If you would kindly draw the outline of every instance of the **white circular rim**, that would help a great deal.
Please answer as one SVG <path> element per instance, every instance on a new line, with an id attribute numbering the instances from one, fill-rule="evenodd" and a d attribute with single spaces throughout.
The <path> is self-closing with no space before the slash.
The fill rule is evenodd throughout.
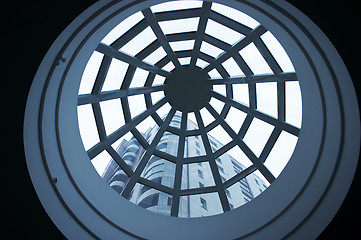
<path id="1" fill-rule="evenodd" d="M 82 72 L 91 54 L 101 39 L 120 20 L 139 10 L 162 1 L 125 1 L 117 2 L 98 2 L 83 13 L 61 34 L 49 51 L 40 66 L 31 88 L 27 104 L 24 126 L 24 139 L 27 162 L 32 181 L 46 211 L 64 235 L 71 239 L 111 239 L 115 238 L 128 239 L 236 239 L 279 239 L 287 237 L 314 239 L 328 224 L 340 206 L 351 183 L 356 167 L 360 142 L 360 123 L 357 102 L 351 80 L 341 59 L 329 41 L 315 25 L 303 14 L 286 2 L 282 1 L 216 1 L 243 11 L 256 19 L 274 34 L 283 45 L 293 62 L 300 82 L 304 107 L 303 114 L 302 127 L 294 154 L 283 172 L 271 186 L 261 195 L 242 207 L 226 213 L 206 218 L 184 219 L 164 216 L 147 211 L 118 196 L 97 174 L 83 148 L 77 124 L 76 110 L 77 94 Z M 146 222 L 140 228 L 140 221 Z"/>

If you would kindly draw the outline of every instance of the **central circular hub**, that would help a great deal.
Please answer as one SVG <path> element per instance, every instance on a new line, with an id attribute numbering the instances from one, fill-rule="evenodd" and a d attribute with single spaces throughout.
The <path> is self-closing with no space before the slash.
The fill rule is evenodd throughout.
<path id="1" fill-rule="evenodd" d="M 204 107 L 206 103 L 210 101 L 211 86 L 208 82 L 209 76 L 206 74 L 202 73 L 199 67 L 184 66 L 182 69 L 178 69 L 174 70 L 172 75 L 166 79 L 165 84 L 166 85 L 165 94 L 168 98 L 171 105 L 177 109 L 183 112 L 193 112 L 198 110 Z"/>

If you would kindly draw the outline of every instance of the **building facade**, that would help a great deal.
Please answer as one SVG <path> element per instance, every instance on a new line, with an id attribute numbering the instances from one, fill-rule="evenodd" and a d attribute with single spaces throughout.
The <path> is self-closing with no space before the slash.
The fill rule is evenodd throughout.
<path id="1" fill-rule="evenodd" d="M 184 218 L 189 218 L 216 215 L 223 212 L 221 204 L 217 192 L 212 193 L 198 194 L 181 196 L 178 216 Z M 134 188 L 129 199 L 133 203 L 154 212 L 166 215 L 170 215 L 172 202 L 172 196 L 168 194 L 141 184 L 137 183 Z M 252 173 L 235 184 L 225 190 L 230 206 L 231 210 L 244 204 L 256 197 L 268 187 L 268 184 L 255 174 Z M 208 161 L 195 163 L 183 164 L 181 183 L 181 190 L 214 186 L 215 184 Z M 142 172 L 141 177 L 165 186 L 170 188 L 174 188 L 174 180 L 176 164 L 153 154 Z M 116 149 L 117 153 L 134 172 L 138 164 L 144 153 L 144 149 L 133 136 L 129 141 L 123 140 Z M 129 179 L 127 175 L 114 160 L 110 160 L 102 176 L 105 181 L 118 193 L 121 194 Z M 230 154 L 226 153 L 216 158 L 217 165 L 221 178 L 223 183 L 246 168 L 233 157 Z M 184 158 L 206 155 L 201 135 L 186 137 L 185 141 Z M 178 144 L 179 136 L 169 132 L 165 132 L 156 149 L 176 157 L 178 150 Z M 152 128 L 148 129 L 143 135 L 148 142 L 152 141 L 158 130 L 157 125 Z M 217 139 L 208 134 L 208 136 L 213 152 L 223 146 Z M 169 126 L 180 128 L 181 115 L 176 113 Z M 187 130 L 193 130 L 198 128 L 196 124 L 189 119 L 187 122 Z"/>

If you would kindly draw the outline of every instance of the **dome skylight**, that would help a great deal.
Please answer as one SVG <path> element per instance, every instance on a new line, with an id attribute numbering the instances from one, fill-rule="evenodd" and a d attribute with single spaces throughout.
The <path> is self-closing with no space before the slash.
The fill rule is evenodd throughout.
<path id="1" fill-rule="evenodd" d="M 301 93 L 295 70 L 286 52 L 273 34 L 248 15 L 227 6 L 216 3 L 193 1 L 175 1 L 156 5 L 135 13 L 124 20 L 105 36 L 90 58 L 82 76 L 78 100 L 78 114 L 79 128 L 84 146 L 95 168 L 111 187 L 123 197 L 144 208 L 161 214 L 188 218 L 213 215 L 229 211 L 246 203 L 264 191 L 280 174 L 290 158 L 296 145 L 301 125 L 302 113 Z"/>

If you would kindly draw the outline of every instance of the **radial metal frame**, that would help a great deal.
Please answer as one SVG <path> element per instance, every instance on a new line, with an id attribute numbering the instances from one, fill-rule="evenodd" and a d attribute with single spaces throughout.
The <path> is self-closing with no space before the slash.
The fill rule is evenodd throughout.
<path id="1" fill-rule="evenodd" d="M 179 198 L 185 195 L 217 192 L 224 212 L 231 210 L 224 190 L 237 180 L 241 180 L 258 169 L 270 184 L 276 179 L 264 164 L 282 130 L 298 136 L 300 129 L 285 122 L 285 81 L 297 81 L 296 72 L 284 72 L 259 36 L 267 32 L 266 28 L 260 25 L 253 29 L 211 10 L 212 2 L 203 2 L 202 7 L 153 13 L 149 7 L 143 10 L 144 19 L 132 27 L 109 46 L 103 43 L 99 44 L 95 51 L 104 54 L 91 94 L 79 95 L 78 106 L 91 103 L 99 135 L 100 142 L 88 151 L 90 159 L 94 158 L 96 154 L 106 150 L 112 156 L 116 157 L 118 165 L 122 166 L 126 165 L 120 156 L 115 156 L 115 150 L 109 146 L 127 133 L 124 129 L 133 133 L 146 151 L 134 173 L 127 166 L 125 171 L 130 179 L 121 195 L 127 199 L 136 183 L 140 183 L 171 195 L 173 199 L 171 210 L 171 216 L 178 216 L 179 204 Z M 206 155 L 198 158 L 184 159 L 184 138 L 190 134 L 183 125 L 180 130 L 168 126 L 176 110 L 173 106 L 164 123 L 155 111 L 164 105 L 160 104 L 151 111 L 147 111 L 142 114 L 140 120 L 131 118 L 127 97 L 135 95 L 145 95 L 147 108 L 152 110 L 151 92 L 164 91 L 167 85 L 151 86 L 154 75 L 149 75 L 144 87 L 128 88 L 135 74 L 136 67 L 169 78 L 173 73 L 161 69 L 171 61 L 177 70 L 184 68 L 177 59 L 181 57 L 191 57 L 190 65 L 194 67 L 198 58 L 210 63 L 201 72 L 207 73 L 213 69 L 217 69 L 221 73 L 222 79 L 209 79 L 209 84 L 226 84 L 226 97 L 212 90 L 211 96 L 225 103 L 220 116 L 209 103 L 205 106 L 216 120 L 209 125 L 205 127 L 199 111 L 195 112 L 199 131 L 191 131 L 191 134 L 200 134 L 205 145 Z M 177 164 L 174 189 L 162 185 L 145 179 L 140 176 L 152 154 L 157 155 L 156 148 L 165 130 L 180 136 L 177 158 L 168 157 L 162 157 Z M 207 133 L 219 124 L 232 138 L 231 145 L 223 147 L 219 151 L 229 150 L 229 146 L 238 146 L 254 164 L 224 183 L 223 184 L 214 158 L 219 154 L 212 152 Z M 209 161 L 211 172 L 215 182 L 214 187 L 181 190 L 181 164 L 188 161 L 192 163 Z M 274 129 L 259 158 L 255 155 L 242 139 L 250 126 L 251 120 L 256 117 L 272 125 Z M 106 136 L 103 119 L 99 103 L 105 100 L 121 99 L 122 106 L 126 125 L 110 136 Z M 257 110 L 257 103 L 256 84 L 264 82 L 272 82 L 277 83 L 277 93 L 278 119 Z M 253 42 L 274 73 L 255 75 L 239 53 L 244 47 Z M 101 92 L 112 58 L 114 58 L 129 64 L 120 90 Z M 246 36 L 232 46 L 205 33 L 206 26 L 209 19 L 215 21 Z M 196 32 L 183 32 L 165 36 L 158 22 L 199 17 L 199 23 Z M 144 30 L 149 25 L 157 39 L 133 57 L 119 49 Z M 151 115 L 160 127 L 156 136 L 150 145 L 135 128 L 137 123 Z M 231 106 L 247 114 L 248 119 L 242 127 L 242 133 L 235 133 L 232 129 L 224 120 Z M 249 107 L 233 100 L 232 84 L 247 83 L 249 90 Z M 245 77 L 230 77 L 222 64 L 232 56 L 245 75 Z M 194 48 L 190 50 L 173 52 L 169 42 L 195 39 Z M 215 59 L 200 51 L 203 40 L 225 51 Z M 158 48 L 155 47 L 162 47 L 168 55 L 153 65 L 143 61 L 148 56 Z M 133 128 L 127 128 L 129 123 Z M 162 103 L 166 103 L 167 97 Z M 182 119 L 187 116 L 183 114 Z"/>

